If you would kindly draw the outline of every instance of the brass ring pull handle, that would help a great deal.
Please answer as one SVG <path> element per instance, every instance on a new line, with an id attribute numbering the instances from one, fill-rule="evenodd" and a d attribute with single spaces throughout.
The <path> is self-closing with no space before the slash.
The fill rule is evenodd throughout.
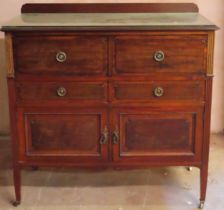
<path id="1" fill-rule="evenodd" d="M 119 134 L 118 127 L 116 127 L 115 131 L 114 131 L 112 136 L 113 144 L 118 144 L 119 142 Z"/>
<path id="2" fill-rule="evenodd" d="M 61 63 L 65 62 L 67 58 L 67 56 L 65 52 L 58 52 L 56 55 L 56 60 Z"/>
<path id="3" fill-rule="evenodd" d="M 59 87 L 57 90 L 57 94 L 59 97 L 63 97 L 67 95 L 67 91 L 66 88 L 62 87 Z"/>
<path id="4" fill-rule="evenodd" d="M 154 55 L 154 60 L 158 62 L 162 62 L 165 58 L 165 55 L 163 51 L 159 50 L 160 51 L 156 51 Z"/>
<path id="5" fill-rule="evenodd" d="M 108 134 L 109 136 L 108 128 L 105 126 L 104 130 L 100 138 L 100 144 L 107 144 L 108 142 Z"/>
<path id="6" fill-rule="evenodd" d="M 156 87 L 154 90 L 154 94 L 156 97 L 160 97 L 164 95 L 164 89 L 161 87 Z"/>

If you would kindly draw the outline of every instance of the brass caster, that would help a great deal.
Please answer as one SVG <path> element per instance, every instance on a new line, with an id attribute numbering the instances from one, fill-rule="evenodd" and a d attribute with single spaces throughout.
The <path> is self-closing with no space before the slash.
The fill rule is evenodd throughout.
<path id="1" fill-rule="evenodd" d="M 32 171 L 37 171 L 39 168 L 40 167 L 34 166 L 32 167 Z"/>
<path id="2" fill-rule="evenodd" d="M 12 202 L 12 204 L 14 207 L 18 207 L 16 206 L 20 205 L 20 201 L 16 201 Z"/>
<path id="3" fill-rule="evenodd" d="M 204 207 L 204 205 L 205 201 L 200 201 L 199 208 L 199 209 L 203 209 Z"/>
<path id="4" fill-rule="evenodd" d="M 194 169 L 191 167 L 187 167 L 188 172 L 189 171 L 192 171 Z"/>

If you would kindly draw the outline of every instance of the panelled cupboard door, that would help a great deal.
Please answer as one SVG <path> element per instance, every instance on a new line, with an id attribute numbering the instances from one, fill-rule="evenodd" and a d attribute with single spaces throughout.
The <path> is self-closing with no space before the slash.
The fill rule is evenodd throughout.
<path id="1" fill-rule="evenodd" d="M 150 108 L 133 109 L 126 108 L 114 110 L 112 113 L 112 118 L 113 132 L 112 136 L 113 146 L 113 161 L 123 161 L 127 163 L 129 162 L 133 164 L 134 162 L 144 164 L 151 164 L 150 159 L 156 165 L 161 165 L 168 162 L 177 164 L 182 161 L 195 162 L 200 161 L 200 149 L 202 145 L 202 138 L 203 120 L 202 116 L 203 110 L 202 108 L 187 109 L 175 108 L 175 110 L 169 109 L 170 110 L 162 109 L 158 110 Z"/>
<path id="2" fill-rule="evenodd" d="M 64 111 L 59 109 L 50 109 L 50 108 L 43 111 L 36 109 L 31 109 L 19 110 L 19 120 L 18 129 L 20 133 L 20 142 L 23 146 L 20 145 L 20 159 L 35 160 L 51 160 L 52 158 L 62 160 L 67 158 L 75 162 L 84 161 L 88 161 L 92 162 L 97 161 L 103 161 L 107 160 L 108 154 L 108 132 L 106 115 L 104 110 L 94 109 L 80 109 Z"/>

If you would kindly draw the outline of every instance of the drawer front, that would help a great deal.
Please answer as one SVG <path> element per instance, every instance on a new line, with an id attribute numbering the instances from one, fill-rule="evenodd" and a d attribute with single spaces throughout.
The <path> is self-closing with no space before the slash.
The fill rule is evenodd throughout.
<path id="1" fill-rule="evenodd" d="M 152 81 L 150 82 L 115 82 L 112 88 L 113 92 L 113 100 L 116 101 L 124 100 L 142 101 L 146 101 L 150 100 L 159 101 L 173 100 L 184 101 L 188 100 L 191 101 L 203 101 L 204 99 L 205 84 L 204 81 Z"/>
<path id="2" fill-rule="evenodd" d="M 46 74 L 79 75 L 105 75 L 107 68 L 107 40 L 105 37 L 87 36 L 43 36 L 42 35 L 38 36 L 16 37 L 14 40 L 14 49 L 15 64 L 17 73 L 31 74 L 39 74 L 37 75 Z"/>
<path id="3" fill-rule="evenodd" d="M 114 74 L 146 74 L 154 72 L 171 72 L 194 73 L 201 73 L 205 72 L 206 68 L 206 60 L 207 38 L 206 36 L 178 35 L 180 36 L 171 35 L 163 36 L 140 36 L 136 37 L 126 36 L 115 37 L 115 55 Z"/>
<path id="4" fill-rule="evenodd" d="M 180 107 L 172 110 L 161 109 L 160 111 L 147 108 L 138 107 L 140 108 L 126 108 L 114 110 L 112 114 L 113 116 L 113 123 L 112 121 L 114 135 L 113 140 L 113 154 L 114 160 L 132 162 L 145 161 L 154 160 L 154 163 L 161 164 L 172 161 L 188 161 L 198 160 L 200 157 L 202 140 L 203 120 L 202 116 L 203 110 L 198 107 L 185 109 Z"/>
<path id="5" fill-rule="evenodd" d="M 51 100 L 106 100 L 107 98 L 107 87 L 106 83 L 102 82 L 43 82 L 39 83 L 31 82 L 24 82 L 20 83 L 17 83 L 16 87 L 17 91 L 17 100 L 22 101 L 30 101 Z"/>

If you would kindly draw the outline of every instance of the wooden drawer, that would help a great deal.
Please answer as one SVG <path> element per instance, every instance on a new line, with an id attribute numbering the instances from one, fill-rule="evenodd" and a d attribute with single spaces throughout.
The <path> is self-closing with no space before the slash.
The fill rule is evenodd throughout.
<path id="1" fill-rule="evenodd" d="M 204 90 L 205 86 L 204 81 L 160 81 L 138 82 L 121 82 L 115 82 L 112 88 L 113 96 L 113 100 L 123 100 L 144 101 L 153 100 L 157 101 L 174 100 L 185 100 L 204 101 Z"/>
<path id="2" fill-rule="evenodd" d="M 39 83 L 35 82 L 25 82 L 21 83 L 17 83 L 16 87 L 17 91 L 17 99 L 20 101 L 25 101 L 56 100 L 106 100 L 107 96 L 107 87 L 106 83 L 102 82 L 43 82 Z"/>
<path id="3" fill-rule="evenodd" d="M 160 35 L 155 36 L 119 36 L 115 38 L 115 55 L 114 74 L 146 74 L 154 72 L 170 72 L 193 73 L 205 73 L 206 69 L 206 57 L 207 41 L 207 37 L 203 35 L 198 36 L 194 35 Z"/>
<path id="4" fill-rule="evenodd" d="M 45 36 L 43 34 L 35 36 L 27 36 L 15 37 L 14 42 L 14 57 L 16 69 L 17 73 L 32 74 L 48 74 L 52 75 L 56 74 L 69 75 L 105 75 L 107 68 L 107 40 L 105 37 L 87 36 Z"/>

